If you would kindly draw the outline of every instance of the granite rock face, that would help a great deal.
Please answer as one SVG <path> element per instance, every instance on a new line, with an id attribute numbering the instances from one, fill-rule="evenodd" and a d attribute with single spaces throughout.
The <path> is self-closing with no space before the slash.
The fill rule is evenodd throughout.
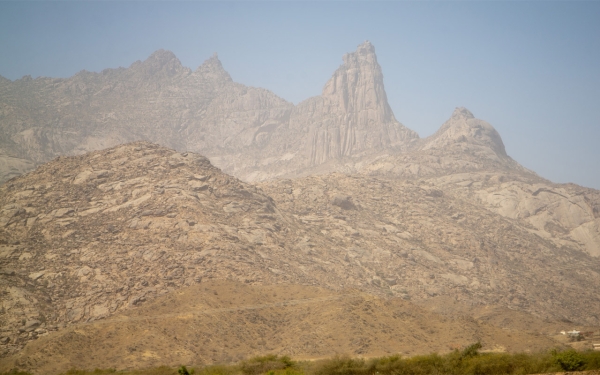
<path id="1" fill-rule="evenodd" d="M 293 125 L 299 127 L 308 125 L 308 148 L 310 165 L 320 164 L 328 160 L 356 155 L 366 151 L 381 150 L 386 148 L 408 146 L 410 141 L 419 138 L 415 132 L 405 127 L 396 120 L 388 103 L 383 81 L 383 75 L 375 54 L 374 46 L 368 41 L 359 46 L 356 52 L 344 55 L 344 64 L 337 69 L 333 76 L 325 85 L 321 96 L 313 98 L 299 104 L 291 121 Z"/>

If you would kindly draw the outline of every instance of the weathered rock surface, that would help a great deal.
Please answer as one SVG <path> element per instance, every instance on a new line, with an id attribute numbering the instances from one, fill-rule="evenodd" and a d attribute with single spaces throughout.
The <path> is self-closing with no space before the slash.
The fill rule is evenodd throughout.
<path id="1" fill-rule="evenodd" d="M 28 341 L 37 337 L 38 333 L 27 328 L 30 320 L 40 321 L 43 330 L 54 330 L 62 326 L 101 319 L 121 310 L 141 303 L 184 286 L 211 279 L 233 279 L 250 284 L 286 282 L 340 286 L 340 280 L 346 271 L 326 254 L 329 240 L 310 229 L 306 231 L 297 219 L 278 210 L 272 199 L 254 187 L 222 173 L 205 158 L 193 153 L 180 153 L 148 143 L 135 143 L 76 157 L 60 157 L 28 174 L 9 181 L 0 187 L 0 258 L 3 322 L 1 335 L 10 338 L 2 347 L 4 354 L 18 350 Z"/>
<path id="2" fill-rule="evenodd" d="M 597 310 L 600 304 L 596 291 L 600 284 L 599 261 L 566 230 L 558 233 L 556 228 L 548 225 L 539 230 L 536 226 L 562 216 L 563 220 L 581 227 L 586 219 L 593 227 L 592 209 L 583 194 L 587 189 L 569 193 L 580 211 L 562 212 L 559 204 L 569 206 L 568 199 L 562 197 L 551 217 L 540 212 L 528 221 L 503 212 L 494 199 L 504 202 L 504 198 L 497 195 L 497 174 L 489 173 L 468 173 L 416 179 L 400 179 L 393 177 L 333 174 L 286 180 L 273 180 L 258 185 L 274 199 L 280 210 L 293 213 L 308 226 L 320 231 L 334 242 L 336 248 L 345 249 L 344 259 L 348 268 L 359 267 L 366 271 L 366 279 L 353 281 L 374 292 L 378 290 L 415 301 L 424 301 L 437 296 L 449 296 L 470 306 L 497 305 L 527 312 L 543 319 L 572 321 L 596 326 L 600 322 Z M 556 202 L 555 194 L 545 193 L 550 196 L 538 198 Z M 481 204 L 481 195 L 489 198 L 492 203 Z M 523 188 L 531 186 L 524 181 L 514 183 Z M 348 209 L 345 202 L 352 202 L 354 209 Z M 555 186 L 554 191 L 569 190 Z M 512 189 L 507 186 L 500 191 L 506 192 Z"/>
<path id="3" fill-rule="evenodd" d="M 394 179 L 400 178 L 415 181 L 425 181 L 433 188 L 444 192 L 451 190 L 472 204 L 483 207 L 508 218 L 516 220 L 530 231 L 559 247 L 565 246 L 572 249 L 576 249 L 595 257 L 600 256 L 600 194 L 597 190 L 582 187 L 572 184 L 555 184 L 538 176 L 520 165 L 506 154 L 501 137 L 491 125 L 475 118 L 466 108 L 457 108 L 448 121 L 434 135 L 420 141 L 418 147 L 406 153 L 381 154 L 362 161 L 362 165 L 354 168 L 353 172 Z"/>
<path id="4" fill-rule="evenodd" d="M 375 54 L 374 46 L 368 41 L 358 47 L 357 51 L 344 55 L 344 63 L 327 83 L 323 89 L 322 96 L 309 99 L 299 104 L 293 113 L 290 127 L 308 127 L 309 136 L 307 141 L 310 160 L 310 165 L 320 164 L 332 159 L 356 155 L 366 151 L 380 150 L 392 147 L 408 147 L 411 141 L 418 138 L 417 134 L 403 126 L 396 120 L 388 103 L 383 81 L 383 75 Z"/>
<path id="5" fill-rule="evenodd" d="M 257 187 L 222 173 L 205 158 L 193 153 L 180 153 L 149 143 L 139 142 L 72 157 L 60 157 L 23 176 L 12 179 L 0 187 L 0 282 L 2 294 L 0 345 L 4 357 L 18 352 L 28 343 L 43 337 L 53 348 L 65 348 L 63 340 L 81 345 L 100 331 L 92 330 L 85 340 L 73 334 L 86 325 L 134 309 L 197 284 L 226 279 L 257 286 L 284 284 L 316 285 L 334 290 L 355 288 L 374 295 L 410 300 L 436 310 L 435 298 L 444 297 L 473 309 L 485 306 L 500 306 L 532 314 L 531 320 L 568 320 L 580 325 L 598 325 L 600 301 L 595 292 L 600 285 L 597 261 L 579 248 L 567 245 L 557 246 L 553 239 L 540 236 L 533 225 L 473 202 L 479 194 L 498 185 L 493 177 L 466 186 L 457 174 L 416 179 L 336 174 L 266 182 Z M 17 357 L 21 367 L 55 366 L 31 346 L 31 351 Z M 326 355 L 324 349 L 291 349 L 283 337 L 277 347 L 287 354 Z M 489 344 L 512 348 L 512 344 L 494 328 L 489 328 Z M 339 344 L 357 353 L 380 353 L 379 347 L 359 343 L 343 344 Z M 235 353 L 248 352 L 245 346 L 236 351 L 220 344 L 214 350 Z M 335 342 L 316 337 L 325 349 Z M 234 327 L 229 320 L 219 321 L 221 327 Z M 269 316 L 259 321 L 276 322 L 277 316 Z M 225 359 L 202 355 L 202 361 Z M 182 357 L 167 356 L 165 360 L 180 361 Z M 454 322 L 440 331 L 455 330 Z M 401 348 L 412 340 L 394 343 Z"/>

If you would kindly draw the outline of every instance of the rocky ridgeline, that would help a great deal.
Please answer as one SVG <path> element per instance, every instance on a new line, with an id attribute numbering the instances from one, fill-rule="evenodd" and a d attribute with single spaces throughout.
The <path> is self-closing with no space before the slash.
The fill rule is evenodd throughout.
<path id="1" fill-rule="evenodd" d="M 371 43 L 365 41 L 355 52 L 344 55 L 344 63 L 325 85 L 321 96 L 311 98 L 296 106 L 263 89 L 250 87 L 233 82 L 215 54 L 194 71 L 184 67 L 171 52 L 159 50 L 143 62 L 137 61 L 128 68 L 107 69 L 99 73 L 81 72 L 69 79 L 36 78 L 27 77 L 13 82 L 5 79 L 0 84 L 0 183 L 57 156 L 78 154 L 139 140 L 148 140 L 181 151 L 193 151 L 203 154 L 225 171 L 247 181 L 262 180 L 283 175 L 293 175 L 337 158 L 363 155 L 389 148 L 406 149 L 418 138 L 417 134 L 400 124 L 395 118 L 388 103 L 383 83 L 383 76 Z"/>
<path id="2" fill-rule="evenodd" d="M 327 251 L 327 239 L 306 229 L 291 216 L 280 212 L 272 200 L 254 187 L 225 174 L 211 165 L 206 158 L 192 153 L 180 153 L 148 143 L 135 143 L 75 157 L 61 157 L 21 177 L 10 180 L 0 187 L 0 282 L 2 286 L 2 325 L 0 339 L 4 354 L 18 350 L 29 340 L 65 325 L 96 320 L 184 286 L 210 279 L 233 279 L 252 284 L 286 282 L 338 286 L 343 269 L 319 258 Z M 316 242 L 319 248 L 310 251 Z"/>
<path id="3" fill-rule="evenodd" d="M 421 183 L 425 180 L 428 185 L 445 192 L 451 192 L 473 205 L 487 209 L 517 222 L 523 227 L 557 247 L 578 250 L 596 257 L 600 256 L 600 191 L 571 184 L 555 184 L 524 168 L 506 154 L 501 137 L 491 125 L 476 118 L 466 108 L 457 108 L 449 120 L 432 136 L 419 141 L 418 147 L 409 152 L 392 154 L 380 154 L 363 162 L 360 168 L 354 168 L 353 173 L 388 179 L 399 179 Z M 560 267 L 571 267 L 565 263 Z"/>

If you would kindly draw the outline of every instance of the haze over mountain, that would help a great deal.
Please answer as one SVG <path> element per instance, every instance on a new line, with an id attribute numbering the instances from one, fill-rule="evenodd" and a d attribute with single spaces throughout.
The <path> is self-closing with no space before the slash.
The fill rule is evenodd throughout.
<path id="1" fill-rule="evenodd" d="M 0 249 L 3 323 L 0 341 L 5 357 L 1 366 L 61 371 L 74 363 L 62 350 L 67 331 L 101 319 L 120 319 L 153 300 L 165 302 L 174 293 L 204 293 L 194 285 L 226 279 L 256 287 L 248 306 L 263 305 L 260 289 L 268 285 L 311 285 L 327 289 L 299 289 L 298 293 L 316 299 L 353 289 L 381 298 L 402 298 L 422 307 L 406 303 L 377 305 L 391 310 L 369 318 L 370 324 L 388 324 L 395 311 L 410 311 L 415 319 L 427 309 L 436 311 L 428 320 L 441 324 L 429 337 L 419 336 L 410 342 L 425 351 L 435 334 L 465 322 L 447 322 L 445 317 L 479 319 L 461 339 L 484 337 L 488 350 L 498 346 L 516 349 L 518 340 L 533 340 L 539 349 L 557 344 L 550 337 L 532 338 L 556 332 L 556 322 L 590 326 L 600 324 L 600 299 L 595 291 L 600 287 L 600 191 L 569 184 L 554 184 L 529 171 L 508 155 L 500 135 L 492 126 L 460 106 L 434 135 L 423 139 L 397 121 L 387 101 L 382 74 L 372 43 L 366 42 L 347 55 L 319 95 L 294 105 L 265 90 L 234 83 L 215 55 L 194 71 L 183 67 L 172 53 L 161 50 L 127 68 L 108 69 L 98 73 L 82 72 L 69 79 L 42 78 L 0 82 L 1 173 L 5 182 L 0 188 Z M 335 354 L 330 345 L 298 348 L 284 334 L 274 330 L 278 344 L 253 350 L 309 356 Z M 380 353 L 383 348 L 341 336 L 330 342 L 359 354 Z M 532 322 L 522 335 L 509 340 L 501 329 L 521 327 L 524 321 Z M 210 350 L 230 352 L 232 360 L 248 347 L 233 349 L 219 341 Z M 189 356 L 206 363 L 224 358 L 192 350 Z M 156 309 L 145 309 L 132 325 L 137 331 Z M 47 343 L 45 354 L 23 346 L 39 337 L 45 337 L 30 348 Z M 104 354 L 88 366 L 102 366 L 114 352 L 105 348 Z M 221 301 L 206 306 L 184 305 L 191 309 L 224 308 Z M 267 327 L 279 317 L 263 315 L 260 319 Z M 177 317 L 169 316 L 161 328 L 174 326 Z M 321 327 L 325 319 L 316 319 L 306 329 Z M 158 339 L 143 350 L 152 352 L 159 349 Z M 428 347 L 440 350 L 454 339 L 445 337 L 442 345 Z M 130 354 L 142 366 L 144 353 Z M 332 307 L 353 312 L 351 303 Z M 365 335 L 369 324 L 357 328 L 356 335 Z M 64 360 L 59 366 L 50 359 L 60 354 Z M 228 318 L 219 322 L 225 328 L 234 323 Z M 393 348 L 405 348 L 406 342 L 393 342 Z M 90 327 L 87 338 L 102 332 Z M 183 357 L 155 357 L 175 362 Z M 205 326 L 197 334 L 209 334 Z"/>
<path id="2" fill-rule="evenodd" d="M 12 82 L 6 81 L 0 88 L 0 101 L 3 105 L 0 126 L 3 130 L 1 178 L 5 180 L 58 155 L 75 154 L 137 140 L 150 140 L 176 149 L 198 152 L 208 156 L 217 166 L 247 181 L 260 180 L 281 175 L 292 175 L 330 160 L 393 147 L 406 148 L 419 135 L 400 124 L 395 118 L 387 102 L 381 69 L 377 62 L 374 47 L 366 41 L 355 52 L 345 55 L 343 64 L 324 87 L 322 96 L 311 98 L 295 106 L 266 90 L 244 86 L 233 82 L 215 55 L 194 71 L 184 68 L 172 53 L 158 50 L 143 62 L 136 62 L 126 69 L 108 69 L 100 73 L 82 72 L 69 79 L 23 79 Z"/>

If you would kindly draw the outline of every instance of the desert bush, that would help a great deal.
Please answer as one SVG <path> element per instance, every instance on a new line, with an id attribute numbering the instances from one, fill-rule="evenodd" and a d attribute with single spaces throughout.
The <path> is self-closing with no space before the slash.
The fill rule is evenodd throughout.
<path id="1" fill-rule="evenodd" d="M 562 370 L 567 371 L 575 371 L 583 368 L 586 363 L 584 357 L 579 353 L 572 349 L 561 352 L 553 352 L 553 358 L 554 362 L 559 365 Z"/>
<path id="2" fill-rule="evenodd" d="M 179 367 L 178 372 L 179 375 L 193 375 L 194 373 L 194 369 L 188 370 L 187 367 L 182 365 L 182 366 Z"/>
<path id="3" fill-rule="evenodd" d="M 315 375 L 367 375 L 368 373 L 367 368 L 363 359 L 356 359 L 345 356 L 337 356 L 329 359 L 318 361 L 313 367 L 311 372 Z"/>
<path id="4" fill-rule="evenodd" d="M 584 360 L 586 364 L 584 368 L 586 370 L 599 370 L 600 368 L 600 351 L 590 351 L 592 350 L 581 353 L 584 358 Z"/>
<path id="5" fill-rule="evenodd" d="M 294 362 L 287 356 L 268 355 L 264 356 L 258 356 L 242 362 L 240 365 L 240 369 L 244 375 L 258 375 L 267 373 L 270 371 L 276 371 L 288 369 L 294 366 Z"/>

